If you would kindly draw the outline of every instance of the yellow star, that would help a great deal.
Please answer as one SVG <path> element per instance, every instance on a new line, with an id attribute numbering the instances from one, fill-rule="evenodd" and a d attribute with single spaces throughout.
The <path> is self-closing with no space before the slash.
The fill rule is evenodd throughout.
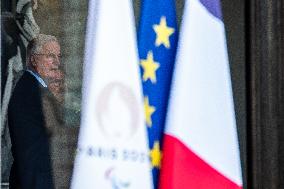
<path id="1" fill-rule="evenodd" d="M 157 141 L 155 141 L 154 145 L 150 152 L 150 155 L 152 167 L 160 168 L 161 161 L 162 155 L 162 151 L 161 153 L 159 142 Z"/>
<path id="2" fill-rule="evenodd" d="M 150 128 L 152 125 L 152 121 L 151 117 L 152 115 L 155 111 L 156 110 L 154 106 L 151 106 L 149 103 L 149 99 L 147 95 L 144 99 L 144 105 L 145 113 L 146 123 Z"/>
<path id="3" fill-rule="evenodd" d="M 160 21 L 159 25 L 153 25 L 153 28 L 156 34 L 156 39 L 155 44 L 156 46 L 160 46 L 162 43 L 166 48 L 170 48 L 170 44 L 169 37 L 174 33 L 175 29 L 167 26 L 166 19 L 166 17 L 162 16 L 160 20 Z"/>
<path id="4" fill-rule="evenodd" d="M 147 59 L 142 59 L 140 64 L 141 64 L 142 67 L 144 71 L 143 76 L 143 81 L 148 81 L 146 80 L 150 79 L 152 83 L 156 83 L 156 70 L 160 67 L 159 63 L 154 61 L 153 56 L 153 55 L 152 51 L 149 51 L 147 55 Z"/>

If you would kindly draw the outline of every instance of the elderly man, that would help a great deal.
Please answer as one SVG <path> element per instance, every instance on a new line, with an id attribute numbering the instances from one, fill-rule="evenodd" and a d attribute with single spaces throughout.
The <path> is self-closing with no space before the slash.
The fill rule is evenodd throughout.
<path id="1" fill-rule="evenodd" d="M 50 92 L 48 89 L 48 84 L 54 77 L 61 78 L 61 72 L 59 72 L 60 47 L 56 37 L 41 34 L 30 42 L 27 48 L 27 69 L 16 85 L 9 104 L 8 117 L 8 123 L 11 137 L 12 147 L 12 152 L 14 160 L 10 176 L 10 188 L 29 189 L 50 189 L 54 188 L 52 174 L 49 141 L 50 132 L 48 127 L 46 127 L 42 101 L 42 96 Z"/>

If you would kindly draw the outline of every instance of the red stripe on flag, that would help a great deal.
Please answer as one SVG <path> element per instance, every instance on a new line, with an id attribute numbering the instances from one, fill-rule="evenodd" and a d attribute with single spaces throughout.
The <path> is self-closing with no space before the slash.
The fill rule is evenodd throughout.
<path id="1" fill-rule="evenodd" d="M 241 189 L 242 187 L 236 184 L 227 178 L 200 158 L 195 154 L 187 147 L 176 138 L 165 134 L 164 142 L 163 155 L 162 166 L 160 176 L 159 189 Z"/>

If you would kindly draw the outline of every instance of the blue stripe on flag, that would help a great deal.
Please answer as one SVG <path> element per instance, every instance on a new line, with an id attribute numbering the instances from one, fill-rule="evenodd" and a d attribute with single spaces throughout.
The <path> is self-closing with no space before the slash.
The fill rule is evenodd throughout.
<path id="1" fill-rule="evenodd" d="M 200 4 L 201 2 L 211 14 L 221 20 L 222 20 L 222 14 L 221 9 L 220 0 L 200 0 Z"/>

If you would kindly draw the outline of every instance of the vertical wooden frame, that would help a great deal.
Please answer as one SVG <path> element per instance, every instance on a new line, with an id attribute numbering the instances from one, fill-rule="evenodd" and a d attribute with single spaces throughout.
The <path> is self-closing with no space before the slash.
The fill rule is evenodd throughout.
<path id="1" fill-rule="evenodd" d="M 284 2 L 281 0 L 251 0 L 247 2 L 246 18 L 247 20 L 247 56 L 248 108 L 248 152 L 248 188 L 259 189 L 277 189 L 284 188 L 284 173 L 284 146 L 283 107 L 283 68 L 284 64 L 283 60 L 284 54 L 283 55 L 284 42 L 283 38 L 284 32 L 284 13 Z"/>

